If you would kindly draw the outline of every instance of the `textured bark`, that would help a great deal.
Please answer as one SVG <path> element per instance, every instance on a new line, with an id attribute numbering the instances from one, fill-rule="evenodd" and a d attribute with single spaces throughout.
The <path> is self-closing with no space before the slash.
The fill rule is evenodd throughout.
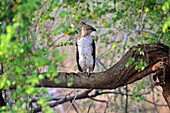
<path id="1" fill-rule="evenodd" d="M 169 109 L 170 107 L 170 66 L 168 65 L 164 65 L 166 66 L 161 67 L 161 70 L 159 76 L 158 74 L 159 84 L 163 89 L 163 92 L 162 93 L 164 97 L 166 102 L 167 102 Z"/>
<path id="2" fill-rule="evenodd" d="M 89 88 L 98 89 L 114 89 L 118 87 L 123 86 L 126 84 L 129 84 L 142 78 L 152 73 L 155 73 L 158 69 L 159 65 L 157 64 L 161 61 L 164 62 L 168 57 L 168 51 L 169 47 L 166 46 L 161 44 L 147 44 L 143 45 L 140 45 L 135 48 L 137 49 L 131 49 L 113 66 L 105 71 L 101 72 L 91 73 L 89 78 L 87 73 L 75 73 L 59 72 L 57 76 L 55 77 L 61 82 L 57 85 L 54 81 L 47 78 L 41 81 L 40 85 L 38 85 L 39 87 L 43 86 L 44 87 L 51 87 L 70 88 L 84 88 L 91 89 Z M 135 70 L 135 66 L 134 62 L 140 62 L 140 59 L 143 59 L 143 61 L 147 62 L 148 66 L 142 71 L 138 72 L 138 70 Z M 131 65 L 127 67 L 125 66 L 129 60 L 129 59 L 133 57 L 135 58 L 135 60 Z M 141 55 L 139 50 L 138 52 L 139 47 L 144 53 L 144 55 Z M 72 86 L 69 87 L 67 84 L 68 82 L 72 82 Z M 70 78 L 73 78 L 73 81 L 70 81 Z M 160 65 L 164 65 L 165 64 L 160 64 Z"/>
<path id="3" fill-rule="evenodd" d="M 162 86 L 163 90 L 163 93 L 162 93 L 164 97 L 166 102 L 167 102 L 169 109 L 170 107 L 170 83 L 168 83 L 164 86 Z"/>
<path id="4" fill-rule="evenodd" d="M 40 84 L 36 86 L 39 87 L 52 87 L 57 88 L 55 87 L 66 88 L 78 88 L 97 89 L 114 89 L 136 81 L 152 73 L 157 73 L 154 75 L 154 79 L 159 79 L 159 83 L 155 83 L 155 85 L 159 85 L 162 86 L 163 90 L 163 94 L 165 99 L 170 107 L 170 74 L 169 76 L 170 70 L 170 65 L 169 61 L 170 61 L 169 55 L 170 57 L 170 52 L 169 47 L 162 44 L 146 44 L 142 45 L 138 45 L 136 48 L 131 48 L 115 65 L 103 72 L 91 73 L 89 77 L 88 74 L 84 73 L 75 73 L 59 72 L 57 76 L 54 78 L 56 78 L 61 81 L 57 85 L 52 79 L 46 78 L 40 82 Z M 147 63 L 147 65 L 144 70 L 139 72 L 138 70 L 135 70 L 135 62 L 140 62 L 140 58 L 141 59 Z M 131 63 L 128 67 L 125 66 L 131 57 L 135 58 L 135 61 Z M 71 86 L 66 85 L 69 82 L 73 83 L 72 84 Z M 141 53 L 140 51 L 144 52 L 144 55 L 140 54 Z M 71 80 L 70 78 L 73 78 L 73 81 L 69 81 Z M 15 88 L 15 86 L 11 86 L 11 88 Z M 45 73 L 41 73 L 45 75 L 47 74 Z"/>

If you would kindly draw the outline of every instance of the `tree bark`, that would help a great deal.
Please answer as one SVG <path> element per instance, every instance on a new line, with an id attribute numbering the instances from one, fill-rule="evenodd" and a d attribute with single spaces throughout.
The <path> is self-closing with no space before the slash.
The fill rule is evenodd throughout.
<path id="1" fill-rule="evenodd" d="M 156 73 L 154 76 L 155 79 L 159 79 L 159 83 L 155 83 L 155 85 L 159 85 L 162 86 L 163 90 L 163 94 L 165 99 L 168 104 L 169 108 L 170 106 L 170 74 L 169 76 L 170 70 L 170 57 L 170 50 L 168 46 L 161 44 L 145 44 L 143 45 L 139 45 L 134 48 L 131 48 L 116 64 L 105 71 L 92 73 L 91 73 L 89 77 L 88 74 L 84 73 L 75 73 L 59 72 L 54 79 L 58 79 L 61 83 L 55 83 L 55 81 L 48 78 L 43 79 L 37 87 L 52 87 L 57 88 L 55 87 L 66 88 L 78 88 L 97 89 L 114 89 L 136 81 L 152 73 Z M 142 61 L 147 63 L 147 66 L 142 70 L 141 71 L 135 70 L 135 62 L 141 62 L 141 58 L 143 60 Z M 135 60 L 127 67 L 125 66 L 128 62 L 130 58 L 135 58 Z M 73 85 L 69 86 L 67 85 L 69 81 Z M 12 89 L 16 87 L 17 86 L 11 86 Z M 45 75 L 48 73 L 40 73 Z"/>
<path id="2" fill-rule="evenodd" d="M 163 66 L 163 65 L 167 64 L 168 55 L 168 51 L 169 47 L 162 44 L 145 44 L 143 45 L 139 45 L 134 49 L 131 48 L 115 65 L 105 71 L 101 72 L 91 73 L 89 77 L 87 73 L 75 73 L 59 72 L 54 79 L 56 79 L 60 80 L 60 83 L 56 83 L 52 80 L 48 78 L 43 79 L 41 82 L 38 86 L 39 87 L 51 87 L 70 88 L 74 88 L 101 89 L 114 89 L 136 81 L 152 73 L 154 73 L 159 70 L 159 66 Z M 143 59 L 143 63 L 144 61 L 148 64 L 147 65 L 144 70 L 139 72 L 138 70 L 135 70 L 135 62 L 140 62 L 140 59 Z M 129 60 L 129 59 L 135 57 L 135 61 L 134 61 L 127 67 L 125 66 Z M 67 85 L 68 81 L 72 83 L 71 87 Z M 142 51 L 144 52 L 144 55 L 140 54 L 141 53 L 140 51 Z M 45 75 L 48 73 L 40 73 Z M 72 82 L 70 78 L 74 78 Z"/>

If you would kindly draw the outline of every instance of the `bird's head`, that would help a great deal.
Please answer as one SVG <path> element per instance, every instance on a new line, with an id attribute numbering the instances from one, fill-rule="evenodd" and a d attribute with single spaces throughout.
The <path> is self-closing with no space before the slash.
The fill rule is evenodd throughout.
<path id="1" fill-rule="evenodd" d="M 95 31 L 97 30 L 93 27 L 83 22 L 81 22 L 81 24 L 83 27 L 82 26 L 81 36 L 83 37 L 87 37 L 85 36 L 90 35 L 90 32 L 91 34 L 94 30 Z"/>

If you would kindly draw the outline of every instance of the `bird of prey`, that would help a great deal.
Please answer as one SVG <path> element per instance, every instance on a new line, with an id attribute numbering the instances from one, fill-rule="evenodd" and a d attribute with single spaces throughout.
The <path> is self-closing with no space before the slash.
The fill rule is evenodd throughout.
<path id="1" fill-rule="evenodd" d="M 81 22 L 82 27 L 83 26 L 81 30 L 81 36 L 76 42 L 76 59 L 78 66 L 79 71 L 83 72 L 87 72 L 89 76 L 90 71 L 91 72 L 93 72 L 95 65 L 96 50 L 96 46 L 95 42 L 93 38 L 93 36 L 89 35 L 94 31 L 96 31 L 96 29 L 89 25 L 83 22 Z"/>

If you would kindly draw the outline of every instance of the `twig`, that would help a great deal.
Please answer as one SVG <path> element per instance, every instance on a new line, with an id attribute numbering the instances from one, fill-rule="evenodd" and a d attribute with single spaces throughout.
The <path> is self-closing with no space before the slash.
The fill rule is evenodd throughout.
<path id="1" fill-rule="evenodd" d="M 71 91 L 67 94 L 64 96 L 66 97 L 71 94 L 75 91 L 75 89 Z"/>
<path id="2" fill-rule="evenodd" d="M 69 107 L 70 108 L 68 108 L 66 113 L 68 113 L 71 107 L 77 96 L 77 93 L 74 98 Z"/>
<path id="3" fill-rule="evenodd" d="M 52 47 L 55 43 L 57 41 L 61 38 L 65 36 L 66 35 L 63 35 L 61 36 L 54 41 L 53 42 L 49 47 Z"/>
<path id="4" fill-rule="evenodd" d="M 88 97 L 88 95 L 92 90 L 93 89 L 88 89 L 90 90 L 87 90 L 79 94 L 77 94 L 73 96 L 62 98 L 61 98 L 57 101 L 48 105 L 51 107 L 54 107 L 60 104 L 70 101 L 76 99 L 75 100 L 79 99 L 83 99 Z M 41 111 L 42 107 L 41 106 L 36 108 L 35 108 L 34 112 L 38 112 Z M 77 98 L 75 98 L 75 97 L 76 97 Z"/>
<path id="5" fill-rule="evenodd" d="M 128 85 L 126 85 L 126 100 L 125 109 L 125 113 L 128 113 Z"/>
<path id="6" fill-rule="evenodd" d="M 57 101 L 51 104 L 48 104 L 52 107 L 53 107 L 63 103 L 66 102 L 70 101 L 75 99 L 76 100 L 80 99 L 91 98 L 96 97 L 103 94 L 108 94 L 112 93 L 115 94 L 119 94 L 123 96 L 127 94 L 118 92 L 113 91 L 101 92 L 95 94 L 89 95 L 88 94 L 93 90 L 91 89 L 92 90 L 87 90 L 84 92 L 80 94 L 77 94 L 77 97 L 75 98 L 75 95 L 73 96 L 68 97 L 64 98 L 50 99 L 54 101 L 55 100 Z M 167 105 L 157 104 L 153 102 L 146 99 L 143 100 L 146 101 L 154 105 L 159 106 L 169 106 Z M 136 97 L 141 97 L 143 95 L 150 94 L 150 90 L 149 92 L 147 92 L 143 94 L 136 95 Z M 39 108 L 35 108 L 34 112 L 38 112 L 41 111 L 41 107 L 37 107 Z M 129 97 L 130 95 L 130 97 L 134 95 L 130 94 L 128 94 Z M 100 100 L 99 100 L 95 99 L 97 101 L 102 101 Z M 36 102 L 35 99 L 34 102 Z"/>
<path id="7" fill-rule="evenodd" d="M 107 69 L 105 65 L 98 59 L 100 58 L 95 59 L 99 62 L 97 63 L 100 63 L 104 69 Z"/>
<path id="8" fill-rule="evenodd" d="M 150 101 L 146 99 L 143 100 L 154 105 L 159 106 L 168 107 L 168 105 L 161 104 L 157 104 L 154 102 Z"/>
<path id="9" fill-rule="evenodd" d="M 98 71 L 101 72 L 102 72 L 102 69 L 100 65 L 99 66 L 99 62 L 96 57 L 97 62 L 96 63 L 98 67 Z"/>
<path id="10" fill-rule="evenodd" d="M 108 113 L 106 111 L 109 106 L 108 105 L 111 100 L 112 97 L 109 97 L 109 95 L 107 95 L 108 99 L 107 103 L 106 101 L 106 106 L 104 110 L 104 113 Z"/>
<path id="11" fill-rule="evenodd" d="M 90 113 L 90 110 L 93 104 L 93 102 L 89 105 L 87 113 Z"/>
<path id="12" fill-rule="evenodd" d="M 139 109 L 138 104 L 140 103 L 137 103 L 136 106 L 136 113 L 139 113 Z"/>
<path id="13" fill-rule="evenodd" d="M 129 32 L 125 33 L 123 42 L 123 46 L 124 46 L 127 40 L 129 35 L 133 33 L 141 31 L 144 32 L 152 34 L 156 34 L 154 33 L 149 31 L 138 29 L 134 29 Z M 122 55 L 123 56 L 125 52 L 125 50 L 123 50 Z"/>
<path id="14" fill-rule="evenodd" d="M 119 89 L 118 87 L 119 93 L 120 94 L 121 94 L 120 102 L 122 109 L 124 107 L 123 104 L 124 102 L 123 97 L 122 93 L 123 94 L 120 87 Z"/>
<path id="15" fill-rule="evenodd" d="M 72 105 L 76 112 L 79 113 L 74 103 L 72 103 Z"/>
<path id="16" fill-rule="evenodd" d="M 92 97 L 88 97 L 91 99 L 98 102 L 100 102 L 104 103 L 102 102 L 107 103 L 107 101 L 103 100 L 96 99 Z"/>
<path id="17" fill-rule="evenodd" d="M 101 35 L 105 28 L 103 27 L 100 31 L 98 35 L 98 37 L 99 39 Z M 114 14 L 113 12 L 110 16 L 109 21 L 108 19 L 107 23 L 110 23 L 111 19 Z"/>
<path id="18" fill-rule="evenodd" d="M 149 77 L 151 84 L 151 90 L 153 94 L 152 97 L 153 101 L 155 104 L 155 98 L 154 85 L 153 87 L 151 76 L 149 76 Z M 154 106 L 156 112 L 158 113 L 157 107 L 154 103 Z"/>

